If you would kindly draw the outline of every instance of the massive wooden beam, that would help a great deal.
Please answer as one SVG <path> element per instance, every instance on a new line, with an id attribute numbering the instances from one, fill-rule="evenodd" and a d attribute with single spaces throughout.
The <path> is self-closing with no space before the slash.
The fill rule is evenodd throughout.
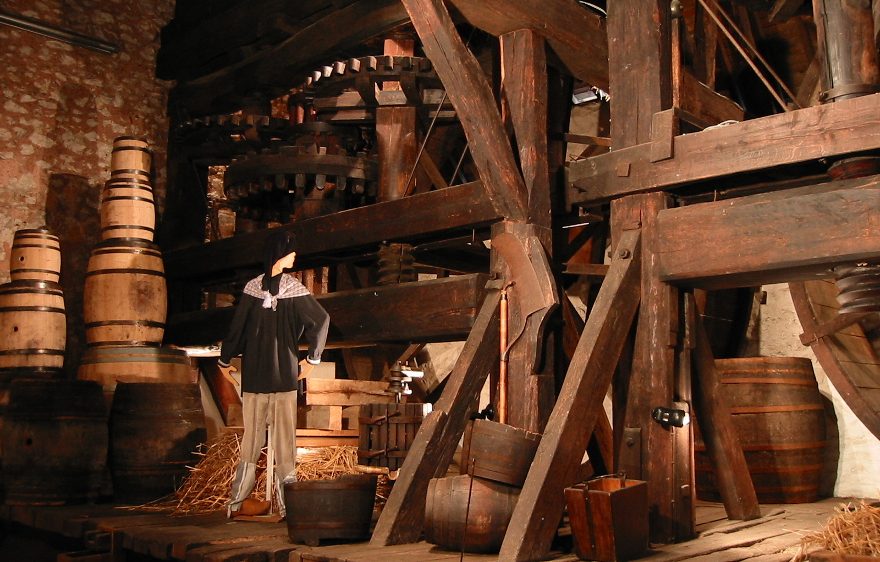
<path id="1" fill-rule="evenodd" d="M 387 502 L 377 523 L 371 539 L 371 545 L 388 545 L 419 541 L 422 532 L 427 488 L 431 478 L 444 476 L 488 373 L 498 361 L 500 290 L 490 290 L 481 308 L 473 329 L 447 381 L 441 397 L 421 426 L 412 444 Z"/>
<path id="2" fill-rule="evenodd" d="M 610 76 L 612 147 L 616 150 L 650 140 L 653 114 L 671 107 L 672 99 L 672 83 L 669 3 L 662 0 L 616 0 L 608 5 L 608 32 Z"/>
<path id="3" fill-rule="evenodd" d="M 831 276 L 830 267 L 837 264 L 880 259 L 880 175 L 871 177 L 839 181 L 773 193 L 665 210 L 659 213 L 657 255 L 661 278 L 668 282 L 688 286 L 713 289 L 812 279 Z"/>
<path id="4" fill-rule="evenodd" d="M 564 505 L 563 489 L 574 483 L 584 450 L 602 409 L 602 402 L 612 379 L 613 373 L 639 303 L 641 254 L 639 230 L 631 230 L 624 234 L 616 249 L 616 254 L 587 321 L 541 441 L 513 514 L 499 556 L 503 560 L 539 560 L 546 556 L 560 520 Z"/>
<path id="5" fill-rule="evenodd" d="M 684 493 L 675 486 L 672 429 L 652 421 L 651 412 L 657 406 L 671 406 L 674 400 L 675 356 L 679 330 L 679 290 L 661 280 L 656 256 L 658 234 L 657 215 L 672 204 L 671 197 L 662 192 L 624 198 L 612 203 L 612 221 L 616 227 L 618 217 L 640 217 L 642 237 L 641 297 L 631 371 L 627 387 L 623 431 L 625 435 L 640 435 L 638 446 L 620 448 L 618 468 L 632 477 L 647 481 L 650 529 L 652 542 L 669 543 L 676 541 L 676 530 L 693 525 L 690 512 L 675 511 L 679 501 L 691 499 L 692 489 Z M 676 524 L 676 516 L 684 520 Z"/>
<path id="6" fill-rule="evenodd" d="M 364 344 L 385 342 L 442 341 L 460 340 L 466 337 L 473 325 L 478 306 L 482 302 L 488 275 L 471 274 L 424 281 L 339 292 L 316 296 L 318 300 L 331 316 L 329 344 Z M 171 316 L 166 331 L 164 342 L 179 345 L 207 345 L 215 343 L 225 337 L 234 312 L 233 306 Z"/>
<path id="7" fill-rule="evenodd" d="M 673 157 L 652 163 L 653 141 L 599 155 L 573 164 L 569 167 L 569 181 L 576 187 L 575 193 L 569 193 L 569 202 L 576 204 L 589 204 L 630 194 L 659 190 L 724 176 L 880 148 L 880 93 L 747 121 L 720 128 L 673 137 Z M 658 137 L 657 142 L 669 141 Z"/>
<path id="8" fill-rule="evenodd" d="M 515 220 L 522 220 L 526 217 L 528 205 L 528 192 L 515 161 L 509 140 L 506 135 L 491 87 L 479 63 L 461 39 L 442 0 L 402 0 L 422 43 L 425 53 L 431 60 L 456 110 L 469 143 L 470 151 L 481 178 L 492 202 L 505 217 Z"/>
<path id="9" fill-rule="evenodd" d="M 541 433 L 552 409 L 555 396 L 554 368 L 552 360 L 537 364 L 546 349 L 545 326 L 550 310 L 558 304 L 555 282 L 547 257 L 552 247 L 549 149 L 548 138 L 548 73 L 545 42 L 542 36 L 528 28 L 501 35 L 502 93 L 506 117 L 514 129 L 520 165 L 528 193 L 528 223 L 498 223 L 493 230 L 493 249 L 504 264 L 493 270 L 501 270 L 506 266 L 505 281 L 514 283 L 508 293 L 512 311 L 508 357 L 506 404 L 505 412 L 499 412 L 504 423 Z M 545 305 L 541 310 L 523 319 L 521 335 L 516 329 L 515 312 L 535 302 Z M 511 262 L 510 245 L 502 243 L 499 236 L 510 236 L 521 243 L 518 261 Z M 527 278 L 540 282 L 530 287 L 523 281 Z"/>
<path id="10" fill-rule="evenodd" d="M 574 76 L 587 83 L 608 90 L 608 45 L 604 20 L 597 14 L 581 7 L 571 0 L 520 0 L 513 2 L 502 0 L 449 0 L 471 24 L 491 34 L 499 36 L 521 29 L 531 29 L 541 34 Z"/>
<path id="11" fill-rule="evenodd" d="M 259 52 L 243 61 L 194 80 L 178 84 L 170 94 L 170 107 L 181 106 L 192 116 L 214 113 L 227 113 L 237 109 L 243 97 L 254 91 L 262 92 L 269 98 L 283 94 L 304 81 L 305 75 L 321 64 L 326 64 L 327 57 L 354 48 L 370 38 L 393 29 L 409 19 L 399 0 L 356 0 L 343 8 L 330 12 L 277 45 Z"/>
<path id="12" fill-rule="evenodd" d="M 311 219 L 299 221 L 285 226 L 237 236 L 196 247 L 167 252 L 165 256 L 166 275 L 171 279 L 207 277 L 237 268 L 258 266 L 261 262 L 263 246 L 267 238 L 281 229 L 291 230 L 297 237 L 299 260 L 319 255 L 368 247 L 383 241 L 407 240 L 428 235 L 488 224 L 502 218 L 487 198 L 480 182 L 472 182 L 427 193 L 415 195 L 398 200 L 370 205 Z"/>

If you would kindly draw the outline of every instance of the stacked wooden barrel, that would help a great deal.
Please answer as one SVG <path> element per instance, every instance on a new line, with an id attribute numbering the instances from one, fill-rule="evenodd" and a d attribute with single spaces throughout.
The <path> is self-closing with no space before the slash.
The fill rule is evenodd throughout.
<path id="1" fill-rule="evenodd" d="M 59 284 L 61 260 L 59 239 L 45 228 L 19 230 L 14 235 L 10 258 L 10 282 L 0 286 L 0 428 L 2 428 L 9 400 L 9 388 L 14 380 L 20 378 L 56 378 L 61 375 L 66 341 L 66 319 L 63 292 Z"/>
<path id="2" fill-rule="evenodd" d="M 115 138 L 111 155 L 111 175 L 102 192 L 100 211 L 102 240 L 91 252 L 87 269 L 84 292 L 84 318 L 88 348 L 82 358 L 78 373 L 80 379 L 98 381 L 103 385 L 109 401 L 118 381 L 190 383 L 190 369 L 185 353 L 171 349 L 161 348 L 167 311 L 167 292 L 161 251 L 153 241 L 156 221 L 150 170 L 152 157 L 150 149 L 145 139 L 124 136 Z"/>
<path id="3" fill-rule="evenodd" d="M 501 545 L 521 489 L 538 446 L 540 435 L 518 428 L 486 420 L 476 419 L 471 422 L 466 430 L 463 445 L 460 476 L 432 479 L 429 484 L 426 500 L 425 523 L 425 535 L 427 541 L 452 550 L 480 553 L 497 552 Z"/>
<path id="4" fill-rule="evenodd" d="M 153 242 L 156 220 L 151 179 L 152 152 L 144 139 L 126 136 L 115 138 L 111 155 L 111 174 L 102 191 L 100 210 L 102 240 L 92 250 L 87 268 L 84 291 L 84 320 L 88 348 L 82 356 L 77 378 L 101 383 L 110 413 L 110 466 L 116 498 L 128 501 L 155 499 L 173 491 L 180 480 L 186 463 L 194 461 L 191 453 L 204 437 L 204 420 L 198 386 L 192 383 L 189 361 L 185 352 L 162 346 L 167 309 L 167 292 L 162 255 L 159 247 Z M 182 414 L 160 406 L 186 404 L 186 420 L 179 419 Z M 186 430 L 186 440 L 170 431 L 171 427 Z M 114 396 L 118 383 L 127 383 L 126 392 Z M 144 420 L 149 421 L 151 428 L 145 429 Z"/>

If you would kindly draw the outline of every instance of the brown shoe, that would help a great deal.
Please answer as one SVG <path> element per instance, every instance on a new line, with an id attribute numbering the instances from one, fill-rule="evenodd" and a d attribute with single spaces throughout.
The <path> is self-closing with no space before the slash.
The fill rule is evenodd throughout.
<path id="1" fill-rule="evenodd" d="M 239 509 L 232 518 L 236 515 L 255 516 L 268 514 L 271 508 L 270 502 L 259 500 L 249 497 L 242 503 Z"/>

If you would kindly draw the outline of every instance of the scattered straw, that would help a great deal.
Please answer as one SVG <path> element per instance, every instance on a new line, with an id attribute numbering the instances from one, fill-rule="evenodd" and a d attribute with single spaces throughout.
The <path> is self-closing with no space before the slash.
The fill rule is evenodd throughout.
<path id="1" fill-rule="evenodd" d="M 880 507 L 872 506 L 862 501 L 858 504 L 841 504 L 835 508 L 835 514 L 828 521 L 823 529 L 805 536 L 801 541 L 800 553 L 793 559 L 797 561 L 808 560 L 809 553 L 819 550 L 829 550 L 839 554 L 844 554 L 874 556 L 880 555 Z"/>
<path id="2" fill-rule="evenodd" d="M 231 487 L 240 458 L 240 435 L 234 432 L 226 432 L 207 445 L 201 445 L 196 453 L 202 459 L 193 467 L 189 467 L 190 473 L 178 490 L 170 496 L 145 504 L 131 507 L 131 509 L 154 511 L 170 511 L 172 515 L 187 515 L 207 513 L 225 509 L 230 499 Z M 310 480 L 329 479 L 348 474 L 357 473 L 357 448 L 352 446 L 334 446 L 305 449 L 301 448 L 297 450 L 296 480 Z M 264 448 L 257 465 L 257 480 L 252 497 L 259 500 L 265 500 L 266 476 L 266 452 Z"/>

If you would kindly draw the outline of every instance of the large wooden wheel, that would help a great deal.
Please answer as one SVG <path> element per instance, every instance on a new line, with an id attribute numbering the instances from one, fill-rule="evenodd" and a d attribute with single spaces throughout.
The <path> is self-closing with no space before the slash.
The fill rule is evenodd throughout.
<path id="1" fill-rule="evenodd" d="M 839 305 L 836 299 L 837 288 L 833 280 L 821 280 L 789 284 L 796 311 L 804 331 L 801 337 L 803 343 L 810 346 L 831 382 L 854 413 L 874 435 L 880 438 L 880 358 L 859 318 L 851 317 L 847 318 L 838 314 Z"/>

